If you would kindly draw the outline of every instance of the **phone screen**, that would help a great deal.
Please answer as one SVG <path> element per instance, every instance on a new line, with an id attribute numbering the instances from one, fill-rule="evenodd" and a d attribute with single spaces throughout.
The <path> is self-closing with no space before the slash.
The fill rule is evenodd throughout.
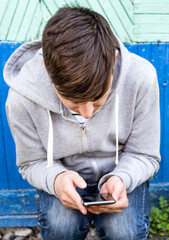
<path id="1" fill-rule="evenodd" d="M 116 202 L 111 195 L 112 194 L 106 193 L 95 193 L 93 194 L 83 195 L 81 196 L 83 200 L 83 205 L 86 206 L 92 206 L 103 205 L 114 204 Z"/>

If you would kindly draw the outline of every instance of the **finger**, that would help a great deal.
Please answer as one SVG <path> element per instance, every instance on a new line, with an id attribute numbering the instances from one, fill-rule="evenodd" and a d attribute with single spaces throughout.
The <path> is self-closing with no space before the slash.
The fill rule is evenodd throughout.
<path id="1" fill-rule="evenodd" d="M 73 177 L 72 178 L 73 182 L 75 187 L 79 187 L 79 188 L 83 189 L 87 187 L 87 183 L 85 181 L 78 173 L 74 173 Z"/>
<path id="2" fill-rule="evenodd" d="M 76 191 L 74 187 L 69 187 L 69 191 L 68 189 L 67 193 L 72 202 L 72 206 L 75 208 L 80 210 L 84 215 L 87 214 L 87 209 L 83 206 L 83 202 L 80 196 L 77 191 Z"/>
<path id="3" fill-rule="evenodd" d="M 116 202 L 115 207 L 117 209 L 123 209 L 127 207 L 128 207 L 128 199 L 126 196 L 121 198 Z"/>
<path id="4" fill-rule="evenodd" d="M 121 194 L 125 189 L 124 185 L 121 179 L 117 176 L 113 176 L 109 178 L 106 183 L 106 187 L 108 192 L 111 193 L 113 198 L 117 201 L 118 201 L 118 198 L 119 200 Z"/>

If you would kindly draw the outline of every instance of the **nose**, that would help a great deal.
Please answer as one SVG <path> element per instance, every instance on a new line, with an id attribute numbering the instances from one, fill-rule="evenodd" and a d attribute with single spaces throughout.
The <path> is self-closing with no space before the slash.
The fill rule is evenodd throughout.
<path id="1" fill-rule="evenodd" d="M 80 115 L 87 119 L 91 117 L 93 115 L 94 111 L 94 107 L 92 102 L 87 102 L 89 103 L 81 104 L 79 107 L 79 111 Z"/>

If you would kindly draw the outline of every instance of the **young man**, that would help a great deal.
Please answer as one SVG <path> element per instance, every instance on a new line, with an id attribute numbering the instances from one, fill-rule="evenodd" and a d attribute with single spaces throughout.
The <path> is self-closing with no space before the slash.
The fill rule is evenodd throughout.
<path id="1" fill-rule="evenodd" d="M 39 193 L 39 214 L 38 223 L 43 239 L 48 240 L 66 239 L 73 240 L 85 239 L 91 224 L 95 224 L 97 233 L 100 239 L 108 239 L 135 240 L 146 239 L 149 227 L 149 214 L 150 208 L 148 190 L 148 181 L 158 170 L 160 157 L 159 152 L 160 132 L 158 86 L 155 68 L 149 62 L 134 54 L 129 53 L 122 43 L 112 32 L 107 22 L 101 15 L 88 9 L 77 7 L 63 7 L 48 22 L 43 33 L 42 46 L 40 40 L 24 44 L 11 56 L 4 70 L 4 77 L 10 88 L 6 106 L 9 123 L 16 144 L 17 164 L 22 177 L 37 189 Z M 116 204 L 87 207 L 83 207 L 81 195 L 99 191 L 110 193 L 116 201 Z"/>

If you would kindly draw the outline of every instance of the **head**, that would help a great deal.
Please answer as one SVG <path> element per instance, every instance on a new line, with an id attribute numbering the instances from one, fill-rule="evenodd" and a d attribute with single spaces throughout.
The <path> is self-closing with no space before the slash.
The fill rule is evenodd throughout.
<path id="1" fill-rule="evenodd" d="M 67 7 L 61 8 L 48 22 L 43 33 L 42 43 L 44 63 L 56 91 L 62 102 L 66 105 L 63 101 L 69 102 L 75 105 L 84 105 L 87 103 L 96 103 L 106 96 L 111 86 L 113 71 L 113 67 L 115 60 L 115 47 L 118 46 L 118 42 L 114 36 L 108 23 L 100 14 L 88 9 L 80 7 Z"/>

